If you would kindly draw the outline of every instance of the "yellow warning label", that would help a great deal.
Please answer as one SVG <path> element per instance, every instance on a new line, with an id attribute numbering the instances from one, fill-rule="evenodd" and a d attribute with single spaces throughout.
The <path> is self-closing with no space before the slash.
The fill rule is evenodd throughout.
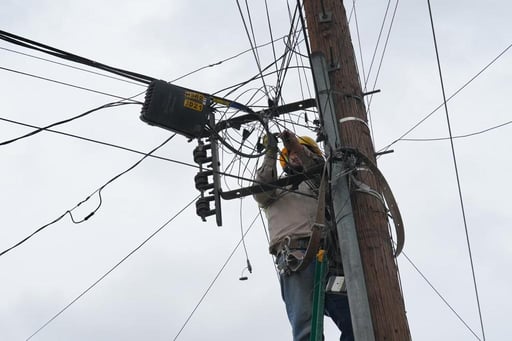
<path id="1" fill-rule="evenodd" d="M 214 96 L 213 101 L 216 103 L 228 106 L 230 102 L 221 98 L 215 97 Z"/>
<path id="2" fill-rule="evenodd" d="M 205 99 L 203 95 L 199 93 L 188 91 L 185 92 L 185 97 L 189 99 L 190 99 L 203 103 Z"/>
<path id="3" fill-rule="evenodd" d="M 184 103 L 184 107 L 197 111 L 202 112 L 203 110 L 203 104 L 187 99 L 185 99 Z"/>

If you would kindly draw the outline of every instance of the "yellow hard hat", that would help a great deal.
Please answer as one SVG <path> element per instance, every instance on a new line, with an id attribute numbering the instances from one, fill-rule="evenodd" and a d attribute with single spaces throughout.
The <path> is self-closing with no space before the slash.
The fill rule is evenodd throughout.
<path id="1" fill-rule="evenodd" d="M 309 148 L 311 151 L 320 156 L 322 156 L 322 153 L 318 145 L 314 139 L 308 136 L 298 136 L 297 138 L 300 144 L 305 146 Z M 288 151 L 286 147 L 284 147 L 281 151 L 280 155 L 279 156 L 279 161 L 282 168 L 284 169 L 286 165 L 288 162 Z"/>

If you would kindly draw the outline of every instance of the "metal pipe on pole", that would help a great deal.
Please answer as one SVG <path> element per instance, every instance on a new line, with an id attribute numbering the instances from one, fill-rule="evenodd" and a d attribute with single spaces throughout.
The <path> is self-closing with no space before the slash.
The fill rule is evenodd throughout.
<path id="1" fill-rule="evenodd" d="M 333 162 L 330 180 L 334 214 L 333 221 L 336 222 L 355 337 L 356 341 L 410 340 L 411 338 L 398 276 L 398 270 L 393 253 L 393 248 L 387 220 L 387 212 L 381 200 L 363 191 L 351 191 L 342 160 L 337 160 L 344 148 L 352 148 L 363 154 L 368 161 L 376 164 L 374 148 L 367 122 L 366 111 L 345 9 L 341 0 L 303 0 L 311 51 L 311 60 L 317 94 L 317 105 L 320 112 L 323 131 L 326 141 L 326 148 Z M 378 192 L 380 188 L 376 178 L 368 168 L 351 175 L 357 179 L 357 183 L 361 183 Z"/>

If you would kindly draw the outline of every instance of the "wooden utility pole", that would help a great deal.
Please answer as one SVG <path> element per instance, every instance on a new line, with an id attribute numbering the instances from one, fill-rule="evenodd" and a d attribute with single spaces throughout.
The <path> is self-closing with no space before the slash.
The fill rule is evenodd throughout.
<path id="1" fill-rule="evenodd" d="M 348 255 L 341 240 L 342 256 L 350 259 L 343 259 L 356 341 L 364 341 L 369 332 L 376 341 L 388 340 L 410 340 L 410 333 L 405 312 L 405 307 L 400 288 L 387 221 L 387 214 L 383 208 L 382 202 L 367 193 L 352 190 L 350 197 L 356 239 L 355 251 Z M 319 95 L 326 96 L 334 107 L 335 119 L 324 120 L 324 129 L 340 132 L 335 142 L 328 139 L 327 144 L 334 148 L 344 147 L 355 148 L 373 162 L 377 162 L 368 126 L 365 107 L 363 99 L 364 95 L 361 88 L 346 13 L 341 0 L 303 0 L 312 55 L 317 54 L 325 56 L 328 70 L 324 72 L 327 76 L 328 90 L 324 87 Z M 375 190 L 379 189 L 375 176 L 369 171 L 358 171 L 356 178 Z M 351 266 L 358 267 L 357 263 L 362 265 L 361 280 L 349 277 L 358 270 L 352 270 Z M 365 308 L 356 305 L 369 305 L 368 321 L 364 321 Z M 366 291 L 366 297 L 357 292 L 361 287 Z M 332 188 L 332 196 L 338 195 L 336 188 Z M 314 73 L 319 74 L 319 70 L 313 65 Z M 343 218 L 335 216 L 336 223 Z M 354 261 L 354 254 L 361 258 Z M 366 330 L 356 330 L 372 328 L 373 332 Z M 320 100 L 319 106 L 325 105 Z M 314 78 L 318 84 L 318 76 Z M 336 125 L 328 128 L 328 124 Z M 334 203 L 338 198 L 333 198 Z"/>

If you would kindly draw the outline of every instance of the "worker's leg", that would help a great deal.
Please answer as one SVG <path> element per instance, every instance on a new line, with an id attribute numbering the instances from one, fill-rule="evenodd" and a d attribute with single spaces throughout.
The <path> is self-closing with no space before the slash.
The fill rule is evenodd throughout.
<path id="1" fill-rule="evenodd" d="M 292 328 L 294 341 L 309 341 L 311 329 L 312 304 L 313 294 L 314 270 L 314 261 L 307 268 L 301 271 L 288 274 L 282 274 L 280 277 L 282 297 L 285 303 L 288 316 Z"/>
<path id="2" fill-rule="evenodd" d="M 346 294 L 326 293 L 325 300 L 325 310 L 327 315 L 332 318 L 334 322 L 338 327 L 342 333 L 339 341 L 353 341 L 354 339 L 351 320 L 348 298 Z"/>

